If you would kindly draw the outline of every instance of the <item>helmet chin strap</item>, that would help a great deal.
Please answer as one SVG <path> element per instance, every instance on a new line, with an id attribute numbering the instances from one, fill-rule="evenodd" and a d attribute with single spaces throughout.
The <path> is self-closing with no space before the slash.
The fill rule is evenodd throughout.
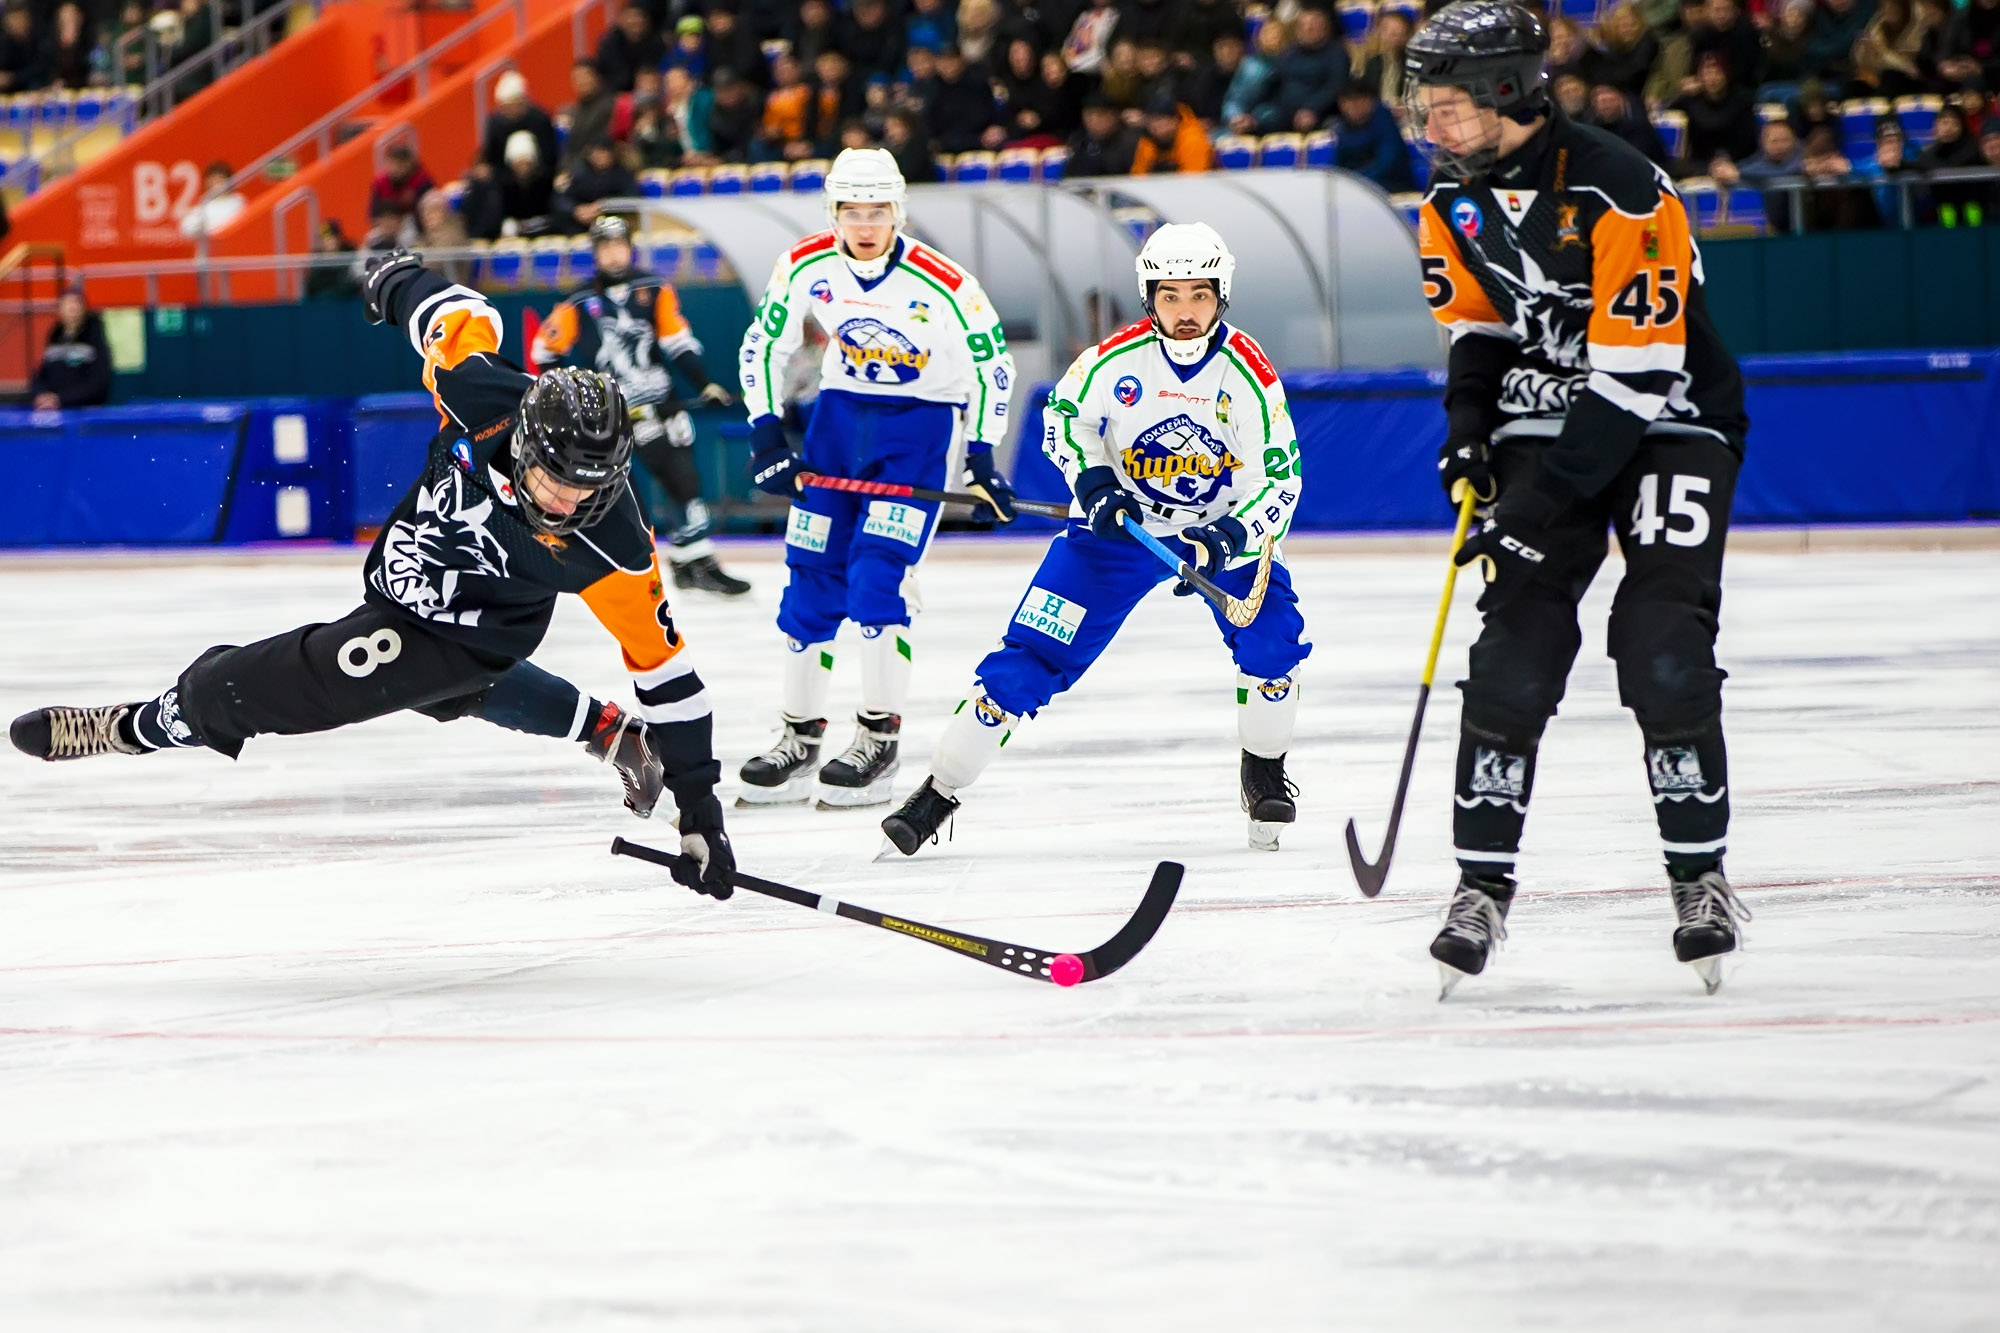
<path id="1" fill-rule="evenodd" d="M 862 260 L 855 257 L 850 250 L 844 237 L 840 243 L 841 257 L 856 277 L 869 282 L 882 277 L 896 253 L 900 230 L 892 232 L 889 242 L 880 255 L 870 260 Z"/>
<path id="2" fill-rule="evenodd" d="M 1220 305 L 1214 322 L 1206 331 L 1192 339 L 1177 339 L 1172 336 L 1149 304 L 1148 314 L 1165 353 L 1170 360 L 1180 365 L 1191 365 L 1197 363 L 1207 354 L 1223 323 L 1222 312 Z"/>

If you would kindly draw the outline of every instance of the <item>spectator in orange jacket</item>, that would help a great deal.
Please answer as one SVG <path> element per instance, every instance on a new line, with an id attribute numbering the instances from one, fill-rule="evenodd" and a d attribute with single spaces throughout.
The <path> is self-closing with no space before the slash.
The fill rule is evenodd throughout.
<path id="1" fill-rule="evenodd" d="M 1131 175 L 1208 171 L 1213 167 L 1213 148 L 1201 122 L 1188 107 L 1175 101 L 1169 93 L 1149 103 L 1141 135 L 1134 152 Z"/>

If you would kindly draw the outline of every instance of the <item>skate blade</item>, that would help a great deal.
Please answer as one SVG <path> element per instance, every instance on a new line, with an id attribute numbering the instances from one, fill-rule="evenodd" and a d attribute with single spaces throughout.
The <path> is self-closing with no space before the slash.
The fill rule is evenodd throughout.
<path id="1" fill-rule="evenodd" d="M 893 769 L 865 787 L 856 788 L 838 787 L 821 782 L 817 787 L 817 809 L 824 810 L 860 808 L 889 803 L 893 797 L 895 771 Z"/>
<path id="2" fill-rule="evenodd" d="M 1460 984 L 1471 975 L 1442 962 L 1437 962 L 1440 981 L 1439 1001 L 1444 1002 Z"/>
<path id="3" fill-rule="evenodd" d="M 737 808 L 773 805 L 804 804 L 812 799 L 816 773 L 809 771 L 793 777 L 778 787 L 766 787 L 744 784 L 740 789 L 736 801 Z"/>
<path id="4" fill-rule="evenodd" d="M 1252 819 L 1248 822 L 1248 844 L 1251 849 L 1260 851 L 1273 852 L 1279 850 L 1281 833 L 1289 826 L 1289 822 L 1263 821 Z"/>
<path id="5" fill-rule="evenodd" d="M 1707 995 L 1714 995 L 1723 983 L 1722 963 L 1727 954 L 1716 954 L 1703 959 L 1693 960 L 1688 964 L 1704 984 Z"/>
<path id="6" fill-rule="evenodd" d="M 879 849 L 873 858 L 873 863 L 880 863 L 891 862 L 902 859 L 907 859 L 904 853 L 889 838 L 883 837 Z"/>

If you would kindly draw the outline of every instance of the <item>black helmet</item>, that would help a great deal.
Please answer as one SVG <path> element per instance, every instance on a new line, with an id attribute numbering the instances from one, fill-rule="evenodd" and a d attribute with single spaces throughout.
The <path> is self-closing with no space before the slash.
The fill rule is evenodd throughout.
<path id="1" fill-rule="evenodd" d="M 1535 15 L 1508 0 L 1458 0 L 1440 10 L 1420 27 L 1405 48 L 1405 99 L 1420 146 L 1440 169 L 1464 179 L 1490 168 L 1497 156 L 1497 140 L 1475 150 L 1454 152 L 1431 142 L 1425 134 L 1428 105 L 1418 94 L 1422 88 L 1451 87 L 1469 93 L 1475 106 L 1524 123 L 1545 112 L 1548 100 L 1545 61 L 1549 43 L 1546 29 Z"/>
<path id="2" fill-rule="evenodd" d="M 625 488 L 633 442 L 625 400 L 613 379 L 594 371 L 560 367 L 541 375 L 523 397 L 514 438 L 515 488 L 523 516 L 537 530 L 560 537 L 588 527 L 603 518 L 618 501 Z M 568 514 L 551 513 L 536 502 L 527 476 L 530 468 L 540 469 L 560 485 L 588 492 Z"/>

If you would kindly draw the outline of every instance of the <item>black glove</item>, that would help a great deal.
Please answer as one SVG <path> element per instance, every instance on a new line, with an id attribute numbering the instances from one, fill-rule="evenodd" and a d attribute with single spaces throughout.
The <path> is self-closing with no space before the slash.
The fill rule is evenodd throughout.
<path id="1" fill-rule="evenodd" d="M 986 500 L 1002 523 L 1011 522 L 1017 517 L 1014 504 L 1015 492 L 995 465 L 991 447 L 969 449 L 966 461 L 967 488 Z"/>
<path id="2" fill-rule="evenodd" d="M 1491 586 L 1479 603 L 1481 611 L 1492 611 L 1516 598 L 1537 574 L 1547 569 L 1548 541 L 1537 528 L 1497 509 L 1475 530 L 1470 533 L 1454 556 L 1454 563 L 1462 568 L 1477 559 L 1483 562 L 1486 581 Z"/>
<path id="3" fill-rule="evenodd" d="M 1247 542 L 1247 532 L 1241 523 L 1232 516 L 1225 516 L 1210 523 L 1189 528 L 1180 533 L 1179 540 L 1191 548 L 1191 564 L 1212 579 L 1225 568 L 1243 549 Z M 1191 583 L 1181 579 L 1173 589 L 1175 596 L 1189 596 L 1197 591 Z"/>
<path id="4" fill-rule="evenodd" d="M 1438 465 L 1441 483 L 1446 494 L 1454 505 L 1458 504 L 1457 484 L 1462 481 L 1470 485 L 1478 502 L 1487 503 L 1495 499 L 1497 484 L 1490 468 L 1489 446 L 1485 440 L 1477 437 L 1464 437 L 1447 441 L 1440 449 Z"/>
<path id="5" fill-rule="evenodd" d="M 754 485 L 764 492 L 789 498 L 795 496 L 799 489 L 798 476 L 807 470 L 802 459 L 791 448 L 778 417 L 762 416 L 752 422 L 751 474 Z"/>
<path id="6" fill-rule="evenodd" d="M 388 320 L 380 302 L 390 279 L 397 274 L 422 268 L 422 256 L 401 248 L 368 260 L 364 272 L 364 314 L 370 324 L 381 324 Z"/>
<path id="7" fill-rule="evenodd" d="M 1106 464 L 1085 469 L 1078 477 L 1075 486 L 1077 500 L 1093 535 L 1106 538 L 1123 537 L 1130 539 L 1121 521 L 1121 515 L 1128 515 L 1136 522 L 1143 520 L 1143 512 L 1136 498 L 1122 487 L 1116 470 Z"/>
<path id="8" fill-rule="evenodd" d="M 722 900 L 730 899 L 734 890 L 733 881 L 736 865 L 730 841 L 723 827 L 722 807 L 718 799 L 710 794 L 681 812 L 679 825 L 683 858 L 670 870 L 674 880 L 695 891 Z"/>

